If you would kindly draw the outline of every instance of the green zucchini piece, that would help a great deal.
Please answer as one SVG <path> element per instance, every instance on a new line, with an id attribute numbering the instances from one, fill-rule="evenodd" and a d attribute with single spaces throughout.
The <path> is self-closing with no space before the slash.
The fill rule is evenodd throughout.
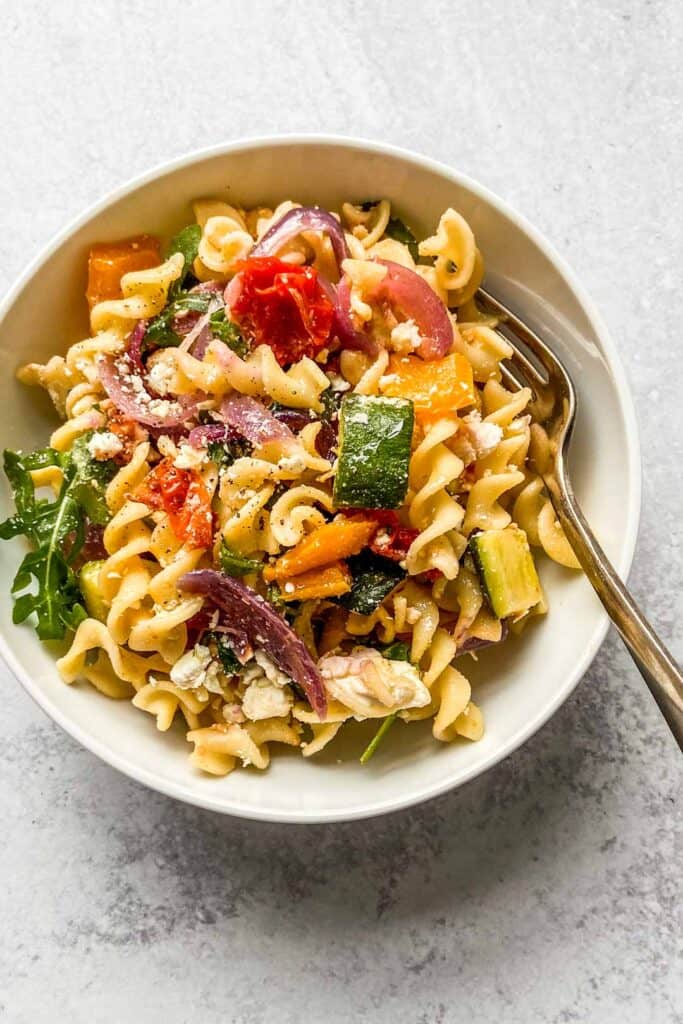
<path id="1" fill-rule="evenodd" d="M 407 399 L 357 395 L 353 394 L 345 397 L 341 405 L 340 418 L 339 453 L 333 497 L 336 507 L 375 508 L 393 509 L 399 507 L 405 498 L 408 484 L 408 470 L 414 419 L 413 403 Z"/>
<path id="2" fill-rule="evenodd" d="M 348 609 L 363 615 L 370 615 L 405 577 L 406 573 L 397 563 L 367 551 L 347 559 L 347 564 L 352 576 L 352 586 L 350 592 L 339 599 L 341 604 Z"/>
<path id="3" fill-rule="evenodd" d="M 500 619 L 522 614 L 538 603 L 542 597 L 540 584 L 525 532 L 515 525 L 502 529 L 484 531 L 473 536 L 470 540 L 470 549 L 485 593 L 494 615 Z"/>
<path id="4" fill-rule="evenodd" d="M 104 560 L 93 560 L 85 563 L 80 570 L 79 579 L 80 588 L 88 615 L 105 623 L 109 609 L 109 606 L 102 593 L 99 582 L 100 572 L 104 564 Z"/>

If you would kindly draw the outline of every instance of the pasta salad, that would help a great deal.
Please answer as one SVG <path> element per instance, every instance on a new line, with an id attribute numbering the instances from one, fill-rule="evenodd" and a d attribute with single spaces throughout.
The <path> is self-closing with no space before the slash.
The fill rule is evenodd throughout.
<path id="1" fill-rule="evenodd" d="M 15 623 L 31 619 L 41 639 L 65 642 L 58 668 L 65 682 L 86 681 L 110 699 L 130 700 L 166 731 L 177 721 L 184 725 L 196 768 L 220 777 L 240 766 L 268 767 L 273 744 L 285 744 L 313 757 L 350 721 L 376 720 L 378 729 L 360 759 L 367 762 L 392 724 L 430 718 L 436 741 L 479 740 L 484 717 L 460 668 L 465 655 L 501 641 L 546 608 L 530 544 L 568 567 L 577 563 L 556 521 L 540 475 L 550 456 L 548 438 L 533 417 L 533 393 L 504 387 L 500 366 L 512 349 L 475 297 L 485 269 L 469 223 L 454 209 L 444 211 L 433 235 L 419 242 L 386 200 L 343 205 L 338 213 L 285 201 L 277 207 L 244 210 L 212 198 L 194 203 L 195 220 L 163 247 L 149 235 L 95 245 L 87 262 L 91 335 L 43 364 L 31 363 L 17 371 L 20 381 L 46 388 L 62 421 L 44 449 L 4 452 L 4 468 L 14 494 L 16 513 L 0 526 L 2 539 L 24 536 L 32 544 L 13 581 Z"/>

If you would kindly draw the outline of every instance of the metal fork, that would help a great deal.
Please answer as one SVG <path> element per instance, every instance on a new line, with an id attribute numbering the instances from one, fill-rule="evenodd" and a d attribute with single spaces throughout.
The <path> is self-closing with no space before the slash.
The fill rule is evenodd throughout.
<path id="1" fill-rule="evenodd" d="M 679 745 L 683 751 L 683 676 L 670 653 L 646 619 L 609 561 L 590 528 L 575 497 L 566 469 L 566 456 L 576 415 L 577 401 L 575 389 L 566 369 L 549 348 L 521 319 L 481 287 L 477 294 L 483 305 L 500 318 L 497 328 L 513 348 L 513 355 L 501 368 L 505 382 L 514 389 L 529 387 L 534 395 L 530 408 L 534 417 L 545 429 L 550 440 L 551 458 L 548 466 L 539 468 L 557 517 L 582 568 L 620 634 Z"/>

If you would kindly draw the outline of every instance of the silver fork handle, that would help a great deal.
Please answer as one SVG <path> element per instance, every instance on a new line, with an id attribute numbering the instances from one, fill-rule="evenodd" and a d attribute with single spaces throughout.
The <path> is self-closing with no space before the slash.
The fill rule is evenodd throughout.
<path id="1" fill-rule="evenodd" d="M 559 480 L 550 473 L 545 481 L 558 518 L 581 566 L 621 636 L 680 747 L 683 752 L 683 676 L 672 656 L 643 615 L 626 587 L 617 574 L 589 527 L 566 477 Z"/>

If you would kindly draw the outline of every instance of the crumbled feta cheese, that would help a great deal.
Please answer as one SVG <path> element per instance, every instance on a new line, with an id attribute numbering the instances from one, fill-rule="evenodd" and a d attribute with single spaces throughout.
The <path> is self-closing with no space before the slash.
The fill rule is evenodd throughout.
<path id="1" fill-rule="evenodd" d="M 350 389 L 351 384 L 340 375 L 332 372 L 327 374 L 330 381 L 331 390 L 337 392 L 344 392 Z"/>
<path id="2" fill-rule="evenodd" d="M 284 717 L 288 715 L 293 705 L 293 698 L 290 689 L 276 685 L 263 676 L 250 683 L 242 698 L 242 711 L 248 720 L 255 721 L 276 717 Z"/>
<path id="3" fill-rule="evenodd" d="M 390 337 L 389 346 L 394 351 L 401 354 L 405 354 L 417 350 L 420 346 L 423 340 L 415 321 L 410 319 L 399 323 L 392 329 Z"/>
<path id="4" fill-rule="evenodd" d="M 301 454 L 294 454 L 281 457 L 278 462 L 278 469 L 284 472 L 298 474 L 302 473 L 306 467 L 305 461 Z"/>
<path id="5" fill-rule="evenodd" d="M 493 423 L 482 421 L 480 413 L 475 410 L 464 417 L 464 422 L 467 426 L 478 458 L 494 449 L 499 443 L 504 435 L 500 426 Z"/>
<path id="6" fill-rule="evenodd" d="M 196 448 L 189 444 L 185 443 L 181 443 L 174 461 L 175 468 L 190 470 L 198 470 L 203 466 L 206 461 L 206 451 L 200 448 Z"/>
<path id="7" fill-rule="evenodd" d="M 112 432 L 106 431 L 94 433 L 87 444 L 88 450 L 91 456 L 97 460 L 107 460 L 120 453 L 123 449 L 123 444 L 119 437 Z"/>
<path id="8" fill-rule="evenodd" d="M 209 648 L 198 643 L 192 650 L 187 652 L 175 663 L 170 672 L 171 681 L 180 689 L 193 689 L 203 686 L 210 692 L 220 694 L 224 693 L 220 678 L 220 665 L 212 656 Z"/>
<path id="9" fill-rule="evenodd" d="M 429 704 L 431 697 L 416 668 L 408 662 L 387 660 L 375 649 L 360 647 L 345 656 L 329 654 L 320 659 L 318 667 L 328 694 L 351 710 L 358 721 L 368 717 L 379 717 L 383 714 L 403 709 L 423 707 Z"/>
<path id="10" fill-rule="evenodd" d="M 156 361 L 149 370 L 147 379 L 149 384 L 154 391 L 163 396 L 168 394 L 173 378 L 173 369 L 171 365 L 165 362 L 160 361 Z"/>

